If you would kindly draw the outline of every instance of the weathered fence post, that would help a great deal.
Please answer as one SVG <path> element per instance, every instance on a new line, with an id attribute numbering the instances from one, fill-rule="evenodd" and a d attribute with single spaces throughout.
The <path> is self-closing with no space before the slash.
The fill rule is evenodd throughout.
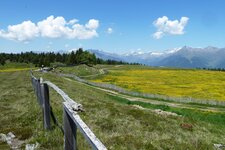
<path id="1" fill-rule="evenodd" d="M 40 90 L 42 102 L 43 117 L 44 123 L 44 128 L 46 129 L 50 129 L 51 127 L 50 120 L 51 122 L 50 115 L 50 110 L 49 95 L 49 89 L 47 84 L 46 83 L 42 83 L 40 86 L 41 89 Z"/>
<path id="2" fill-rule="evenodd" d="M 77 129 L 76 125 L 67 113 L 64 107 L 63 109 L 63 113 L 64 113 L 63 117 L 64 121 L 64 149 L 67 150 L 77 150 Z"/>
<path id="3" fill-rule="evenodd" d="M 40 79 L 38 79 L 36 80 L 37 92 L 37 97 L 39 105 L 42 106 L 43 102 L 42 96 L 41 93 L 41 86 Z"/>
<path id="4" fill-rule="evenodd" d="M 35 88 L 35 80 L 32 76 L 31 78 L 32 86 L 35 92 L 36 89 Z"/>
<path id="5" fill-rule="evenodd" d="M 32 80 L 33 84 L 32 82 L 34 90 L 37 97 L 38 104 L 41 106 L 42 106 L 42 100 L 43 102 L 41 94 L 41 88 L 40 79 L 35 79 L 37 78 L 32 77 Z"/>

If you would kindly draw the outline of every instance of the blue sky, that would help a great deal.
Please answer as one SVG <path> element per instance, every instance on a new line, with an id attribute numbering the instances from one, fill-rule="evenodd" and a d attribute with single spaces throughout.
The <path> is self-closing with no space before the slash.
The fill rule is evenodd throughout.
<path id="1" fill-rule="evenodd" d="M 220 47 L 225 47 L 225 0 L 75 0 L 65 0 L 61 1 L 57 0 L 36 0 L 38 1 L 24 0 L 17 1 L 9 0 L 2 0 L 0 3 L 0 52 L 42 51 L 51 51 L 75 49 L 81 47 L 85 49 L 98 49 L 115 53 L 124 53 L 134 51 L 160 51 L 184 46 L 201 47 L 213 46 Z"/>

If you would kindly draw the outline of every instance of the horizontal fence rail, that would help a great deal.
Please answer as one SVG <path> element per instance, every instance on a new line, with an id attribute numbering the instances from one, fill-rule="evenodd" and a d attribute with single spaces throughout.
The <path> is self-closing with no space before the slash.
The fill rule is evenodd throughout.
<path id="1" fill-rule="evenodd" d="M 61 96 L 65 102 L 66 102 L 70 103 L 74 111 L 83 111 L 83 109 L 82 105 L 77 103 L 68 96 L 68 95 L 55 85 L 49 81 L 45 81 L 42 83 L 45 83 L 52 88 L 60 95 L 61 95 Z"/>
<path id="2" fill-rule="evenodd" d="M 53 88 L 63 99 L 64 100 L 63 105 L 63 128 L 61 128 L 64 134 L 64 149 L 66 150 L 70 150 L 77 149 L 77 129 L 81 130 L 80 131 L 83 135 L 86 141 L 91 145 L 92 149 L 99 150 L 105 150 L 107 149 L 102 143 L 94 134 L 90 129 L 83 121 L 80 117 L 78 113 L 83 111 L 83 109 L 82 105 L 76 102 L 67 95 L 67 94 L 54 84 L 49 81 L 43 81 L 43 79 L 42 78 L 38 79 L 34 76 L 32 70 L 31 72 L 31 80 L 34 91 L 37 97 L 38 104 L 39 104 L 42 110 L 43 116 L 44 128 L 48 130 L 51 129 L 51 116 L 53 121 L 57 124 L 57 121 L 55 117 L 50 104 L 49 91 L 49 87 Z"/>
<path id="3" fill-rule="evenodd" d="M 73 107 L 71 107 L 71 103 L 65 102 L 64 103 L 64 120 L 67 120 L 64 122 L 67 122 L 66 126 L 69 126 L 71 129 L 67 128 L 65 129 L 67 130 L 69 129 L 69 131 L 73 128 L 72 126 L 76 126 L 81 132 L 84 136 L 85 138 L 92 147 L 93 149 L 100 150 L 106 150 L 106 148 L 101 142 L 94 134 L 89 128 L 83 121 L 77 113 L 73 111 Z M 71 135 L 72 137 L 71 132 L 69 132 L 66 131 L 64 132 L 70 135 L 69 138 Z M 73 141 L 71 137 L 70 139 L 70 143 L 74 142 Z M 66 121 L 70 119 L 73 119 L 70 121 Z M 68 146 L 70 145 L 69 143 Z"/>

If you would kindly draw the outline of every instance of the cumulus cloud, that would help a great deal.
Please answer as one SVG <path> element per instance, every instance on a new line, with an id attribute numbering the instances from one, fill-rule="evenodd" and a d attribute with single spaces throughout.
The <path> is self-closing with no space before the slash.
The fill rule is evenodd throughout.
<path id="1" fill-rule="evenodd" d="M 74 19 L 71 20 L 66 24 L 71 25 L 72 25 L 78 22 L 80 20 Z"/>
<path id="2" fill-rule="evenodd" d="M 9 31 L 0 30 L 0 37 L 7 39 L 9 39 L 19 41 L 25 41 L 33 39 L 33 38 L 38 36 L 39 35 L 39 31 L 37 26 L 33 23 L 30 21 L 25 21 L 20 24 L 16 25 L 9 25 L 7 30 Z"/>
<path id="3" fill-rule="evenodd" d="M 89 21 L 85 26 L 86 28 L 94 30 L 98 28 L 99 24 L 99 21 L 94 19 L 93 19 L 89 20 Z"/>
<path id="4" fill-rule="evenodd" d="M 110 34 L 114 31 L 113 30 L 112 28 L 108 28 L 107 31 L 108 34 Z"/>
<path id="5" fill-rule="evenodd" d="M 180 21 L 176 20 L 168 20 L 170 19 L 166 16 L 162 16 L 164 17 L 159 18 L 153 22 L 153 24 L 157 29 L 157 30 L 153 35 L 153 36 L 155 39 L 159 39 L 163 37 L 163 36 L 168 34 L 171 35 L 180 35 L 184 34 L 184 29 L 186 25 L 188 22 L 189 18 L 187 17 L 181 17 Z"/>
<path id="6" fill-rule="evenodd" d="M 37 37 L 56 38 L 78 39 L 89 39 L 98 36 L 97 29 L 99 26 L 99 21 L 94 19 L 90 19 L 85 25 L 78 24 L 78 20 L 74 19 L 67 21 L 62 17 L 58 17 L 50 16 L 45 19 L 36 23 L 36 24 L 30 21 L 25 21 L 20 24 L 14 25 L 9 25 L 6 31 L 2 29 L 1 31 L 0 29 L 0 37 L 11 40 L 26 42 L 31 40 Z"/>

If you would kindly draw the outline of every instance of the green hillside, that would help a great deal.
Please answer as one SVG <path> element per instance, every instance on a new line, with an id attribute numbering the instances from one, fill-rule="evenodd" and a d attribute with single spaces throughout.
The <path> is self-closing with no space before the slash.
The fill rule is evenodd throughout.
<path id="1" fill-rule="evenodd" d="M 197 107 L 193 109 L 172 107 L 164 105 L 152 104 L 144 102 L 135 102 L 119 96 L 109 94 L 109 93 L 94 87 L 80 83 L 72 79 L 61 77 L 54 74 L 47 74 L 35 73 L 36 76 L 42 76 L 45 80 L 49 80 L 58 86 L 64 91 L 73 99 L 83 105 L 85 112 L 80 113 L 81 117 L 101 141 L 105 144 L 108 149 L 184 149 L 213 149 L 213 144 L 218 143 L 224 144 L 225 120 L 224 108 L 220 108 L 221 111 L 203 111 Z M 25 141 L 25 143 L 32 143 L 39 142 L 41 149 L 63 149 L 63 135 L 58 127 L 56 127 L 47 132 L 43 130 L 42 114 L 33 91 L 31 84 L 30 76 L 28 71 L 18 71 L 14 72 L 8 72 L 0 73 L 0 111 L 0 133 L 7 133 L 11 131 L 20 139 Z M 58 119 L 62 124 L 62 101 L 60 96 L 50 89 L 50 102 Z M 87 144 L 79 133 L 78 137 L 79 149 L 87 149 Z M 164 110 L 167 112 L 172 112 L 180 116 L 161 114 L 156 113 L 158 109 Z M 192 126 L 192 130 L 183 128 L 181 124 L 188 124 Z M 6 143 L 0 142 L 0 149 L 8 149 Z M 205 106 L 198 106 L 200 108 Z"/>

